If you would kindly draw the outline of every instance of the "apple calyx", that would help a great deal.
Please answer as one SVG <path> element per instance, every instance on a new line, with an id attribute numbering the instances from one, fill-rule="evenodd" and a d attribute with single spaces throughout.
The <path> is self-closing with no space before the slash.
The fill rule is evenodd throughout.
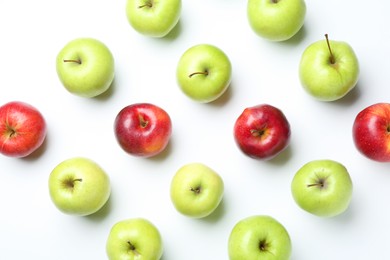
<path id="1" fill-rule="evenodd" d="M 75 60 L 77 59 L 64 59 L 63 62 L 71 62 L 80 64 L 83 62 L 79 59 Z"/>
<path id="2" fill-rule="evenodd" d="M 203 75 L 208 76 L 209 74 L 208 70 L 206 70 L 202 72 L 195 72 L 190 74 L 189 77 L 190 78 L 195 75 Z"/>
<path id="3" fill-rule="evenodd" d="M 152 1 L 148 1 L 144 4 L 137 7 L 139 8 L 143 8 L 145 7 L 152 8 L 153 6 L 153 2 Z"/>
<path id="4" fill-rule="evenodd" d="M 264 135 L 266 131 L 265 129 L 251 129 L 250 131 L 253 136 L 256 137 L 260 137 Z"/>
<path id="5" fill-rule="evenodd" d="M 330 64 L 334 64 L 336 63 L 335 58 L 332 52 L 330 44 L 328 37 L 328 34 L 325 34 L 325 36 L 326 40 L 330 55 L 329 62 L 330 60 Z"/>
<path id="6" fill-rule="evenodd" d="M 259 247 L 260 251 L 265 252 L 263 251 L 268 251 L 269 244 L 267 243 L 265 239 L 264 239 L 260 241 L 259 242 Z"/>
<path id="7" fill-rule="evenodd" d="M 201 187 L 199 186 L 195 188 L 191 187 L 190 190 L 196 194 L 200 194 L 201 190 Z"/>
<path id="8" fill-rule="evenodd" d="M 136 247 L 130 242 L 132 241 L 127 241 L 127 242 L 129 246 L 129 251 L 133 253 L 137 256 L 141 255 L 140 254 L 136 249 Z"/>

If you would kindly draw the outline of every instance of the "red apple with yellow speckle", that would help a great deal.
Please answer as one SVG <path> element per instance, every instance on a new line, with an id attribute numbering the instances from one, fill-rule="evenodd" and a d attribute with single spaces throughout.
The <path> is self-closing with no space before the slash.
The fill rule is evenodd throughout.
<path id="1" fill-rule="evenodd" d="M 6 156 L 20 158 L 28 156 L 41 146 L 46 136 L 46 123 L 44 117 L 38 110 L 38 109 L 27 103 L 19 101 L 13 101 L 5 104 L 0 107 L 0 153 Z"/>
<path id="2" fill-rule="evenodd" d="M 116 139 L 123 150 L 132 155 L 142 157 L 152 157 L 162 152 L 168 144 L 172 133 L 172 125 L 170 117 L 166 111 L 156 105 L 148 103 L 137 103 L 125 107 L 120 111 L 116 117 L 114 124 L 114 128 Z"/>
<path id="3" fill-rule="evenodd" d="M 368 158 L 380 162 L 390 162 L 390 103 L 376 103 L 365 108 L 358 113 L 353 124 L 353 140 L 355 145 L 359 152 Z"/>

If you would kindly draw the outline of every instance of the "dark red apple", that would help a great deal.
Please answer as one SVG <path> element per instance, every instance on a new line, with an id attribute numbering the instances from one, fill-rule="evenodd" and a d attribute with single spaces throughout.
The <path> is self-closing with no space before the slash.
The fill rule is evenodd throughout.
<path id="1" fill-rule="evenodd" d="M 271 159 L 285 149 L 289 144 L 291 132 L 290 131 L 290 124 L 282 111 L 275 107 L 267 104 L 263 104 L 246 108 L 237 119 L 234 126 L 234 137 L 237 144 L 243 153 L 253 158 L 266 160 Z"/>
<path id="2" fill-rule="evenodd" d="M 10 157 L 19 157 L 17 158 L 25 157 L 29 155 L 41 146 L 46 136 L 46 123 L 44 118 L 40 112 L 36 108 L 29 104 L 18 101 L 14 101 L 5 104 L 0 107 L 0 153 Z"/>
<path id="3" fill-rule="evenodd" d="M 125 107 L 119 112 L 115 119 L 114 128 L 116 139 L 123 150 L 134 156 L 147 157 L 155 156 L 164 150 L 169 142 L 172 131 L 172 125 L 170 117 L 166 111 L 156 105 L 147 103 L 137 103 Z"/>
<path id="4" fill-rule="evenodd" d="M 365 108 L 358 113 L 354 121 L 352 130 L 354 143 L 359 152 L 360 152 L 365 156 L 375 161 L 382 162 L 390 162 L 390 103 L 376 103 Z"/>

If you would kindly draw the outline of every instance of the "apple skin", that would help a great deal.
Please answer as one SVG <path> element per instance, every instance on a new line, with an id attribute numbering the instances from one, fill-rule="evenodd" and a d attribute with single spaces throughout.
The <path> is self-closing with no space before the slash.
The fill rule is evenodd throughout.
<path id="1" fill-rule="evenodd" d="M 334 217 L 346 211 L 351 201 L 353 190 L 353 184 L 347 169 L 341 163 L 331 160 L 313 160 L 302 166 L 296 173 L 291 184 L 291 192 L 296 203 L 304 210 L 314 215 L 322 217 Z"/>
<path id="2" fill-rule="evenodd" d="M 141 218 L 132 218 L 119 221 L 113 225 L 109 233 L 106 244 L 106 252 L 109 260 L 115 260 L 120 259 L 133 260 L 156 260 L 160 259 L 163 253 L 163 242 L 159 231 L 155 225 L 147 219 Z"/>
<path id="3" fill-rule="evenodd" d="M 93 214 L 103 207 L 110 197 L 111 189 L 109 177 L 101 167 L 93 161 L 87 158 L 81 157 L 75 157 L 63 161 L 56 166 L 52 171 L 49 177 L 49 191 L 51 199 L 55 206 L 62 212 L 69 215 L 84 216 Z"/>
<path id="4" fill-rule="evenodd" d="M 291 240 L 288 232 L 283 225 L 274 218 L 266 215 L 254 215 L 241 220 L 235 225 L 230 234 L 228 241 L 228 254 L 230 260 L 256 259 L 269 260 L 286 260 L 290 259 L 292 248 Z"/>
<path id="5" fill-rule="evenodd" d="M 317 100 L 324 101 L 334 101 L 340 99 L 349 93 L 357 84 L 359 76 L 359 63 L 356 55 L 353 49 L 348 43 L 341 41 L 328 41 L 333 54 L 331 56 L 328 45 L 326 40 L 320 40 L 309 45 L 302 54 L 299 66 L 299 75 L 300 81 L 305 91 Z M 331 57 L 334 56 L 334 61 L 331 63 Z"/>
<path id="6" fill-rule="evenodd" d="M 234 134 L 235 142 L 243 153 L 254 159 L 268 160 L 273 158 L 283 151 L 289 144 L 291 134 L 290 125 L 287 119 L 281 110 L 273 106 L 266 104 L 261 104 L 254 106 L 245 108 L 241 115 L 236 120 L 234 127 Z"/>
<path id="7" fill-rule="evenodd" d="M 201 163 L 190 163 L 181 167 L 174 176 L 171 183 L 170 193 L 172 202 L 177 211 L 188 217 L 195 218 L 202 218 L 207 216 L 214 212 L 222 200 L 224 191 L 224 183 L 219 174 L 209 167 Z"/>
<path id="8" fill-rule="evenodd" d="M 109 89 L 113 81 L 115 73 L 115 64 L 113 55 L 106 45 L 97 39 L 89 38 L 78 38 L 67 43 L 58 54 L 56 60 L 56 68 L 59 79 L 65 88 L 71 93 L 82 97 L 91 98 L 100 95 Z"/>
<path id="9" fill-rule="evenodd" d="M 19 101 L 12 101 L 5 104 L 0 107 L 0 153 L 6 156 L 20 158 L 28 156 L 40 147 L 43 143 L 45 139 L 47 131 L 47 127 L 46 122 L 42 114 L 33 106 L 27 103 Z"/>
<path id="10" fill-rule="evenodd" d="M 114 124 L 114 128 L 115 136 L 121 148 L 128 153 L 132 155 L 146 158 L 154 156 L 162 152 L 168 144 L 172 133 L 172 123 L 169 114 L 164 110 L 156 105 L 148 103 L 137 103 L 124 107 L 116 116 Z"/>
<path id="11" fill-rule="evenodd" d="M 150 0 L 127 0 L 126 11 L 127 19 L 130 24 L 137 32 L 146 36 L 160 38 L 165 36 L 175 27 L 178 22 L 180 18 L 182 5 L 181 0 L 162 0 L 158 1 Z"/>
<path id="12" fill-rule="evenodd" d="M 232 75 L 232 65 L 227 55 L 219 48 L 210 44 L 198 44 L 187 49 L 180 58 L 177 66 L 176 75 L 178 84 L 184 94 L 193 100 L 202 103 L 209 103 L 219 98 L 226 91 L 230 84 Z"/>
<path id="13" fill-rule="evenodd" d="M 352 130 L 354 143 L 359 152 L 370 159 L 379 162 L 390 162 L 390 103 L 376 103 L 365 108 L 358 113 L 354 121 Z"/>
<path id="14" fill-rule="evenodd" d="M 300 30 L 304 23 L 306 12 L 306 6 L 305 1 L 301 0 L 248 0 L 247 5 L 247 15 L 250 26 L 255 33 L 261 37 L 271 41 L 284 41 L 289 39 L 295 35 Z"/>

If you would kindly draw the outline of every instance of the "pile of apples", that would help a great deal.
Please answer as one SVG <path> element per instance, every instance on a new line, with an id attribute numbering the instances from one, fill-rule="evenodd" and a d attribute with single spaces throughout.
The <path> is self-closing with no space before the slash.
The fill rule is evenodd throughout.
<path id="1" fill-rule="evenodd" d="M 310 96 L 322 102 L 331 102 L 343 98 L 356 86 L 359 76 L 359 61 L 353 49 L 347 42 L 331 40 L 326 33 L 323 38 L 308 46 L 302 54 L 299 67 L 299 77 L 303 88 Z M 106 204 L 111 194 L 110 176 L 95 162 L 88 158 L 76 157 L 64 160 L 53 169 L 48 179 L 50 197 L 55 206 L 65 214 L 83 216 L 94 214 Z M 296 173 L 291 183 L 291 195 L 300 208 L 318 217 L 334 217 L 347 210 L 352 197 L 353 188 L 352 179 L 343 163 L 331 160 L 313 160 L 302 166 Z M 59 79 L 68 92 L 84 98 L 94 98 L 106 92 L 110 87 L 115 77 L 115 63 L 113 54 L 105 44 L 94 38 L 79 38 L 70 41 L 60 50 L 56 59 L 56 66 Z M 232 75 L 232 64 L 227 54 L 216 46 L 208 44 L 198 44 L 187 49 L 177 62 L 176 76 L 178 86 L 187 97 L 197 103 L 210 103 L 221 97 L 230 86 Z M 172 119 L 163 108 L 151 103 L 135 103 L 124 107 L 118 112 L 113 125 L 113 131 L 119 147 L 132 156 L 146 158 L 156 156 L 166 149 L 172 134 Z M 237 117 L 232 131 L 235 142 L 242 153 L 256 160 L 270 160 L 276 157 L 290 145 L 291 133 L 289 120 L 279 108 L 269 104 L 259 104 L 244 109 Z M 256 259 L 290 259 L 292 248 L 289 233 L 279 221 L 269 215 L 255 215 L 241 220 L 232 228 L 228 242 L 227 250 L 231 260 Z M 213 213 L 223 199 L 224 191 L 224 182 L 221 176 L 207 165 L 200 163 L 189 163 L 181 167 L 172 178 L 170 189 L 171 201 L 177 211 L 189 218 L 203 218 Z M 48 130 L 44 116 L 33 105 L 20 101 L 10 101 L 0 107 L 0 153 L 9 157 L 22 158 L 30 156 L 43 144 Z M 260 37 L 270 41 L 285 41 L 294 36 L 304 24 L 306 9 L 305 0 L 247 0 L 247 15 L 250 27 Z M 163 239 L 157 227 L 145 218 L 132 218 L 116 222 L 107 236 L 106 251 L 109 259 L 160 259 L 163 254 Z M 356 115 L 351 132 L 356 149 L 364 156 L 376 162 L 390 162 L 390 103 L 377 103 L 363 109 Z M 133 29 L 146 37 L 164 37 L 179 23 L 182 0 L 155 1 L 151 0 L 127 0 L 126 12 L 128 20 Z"/>

